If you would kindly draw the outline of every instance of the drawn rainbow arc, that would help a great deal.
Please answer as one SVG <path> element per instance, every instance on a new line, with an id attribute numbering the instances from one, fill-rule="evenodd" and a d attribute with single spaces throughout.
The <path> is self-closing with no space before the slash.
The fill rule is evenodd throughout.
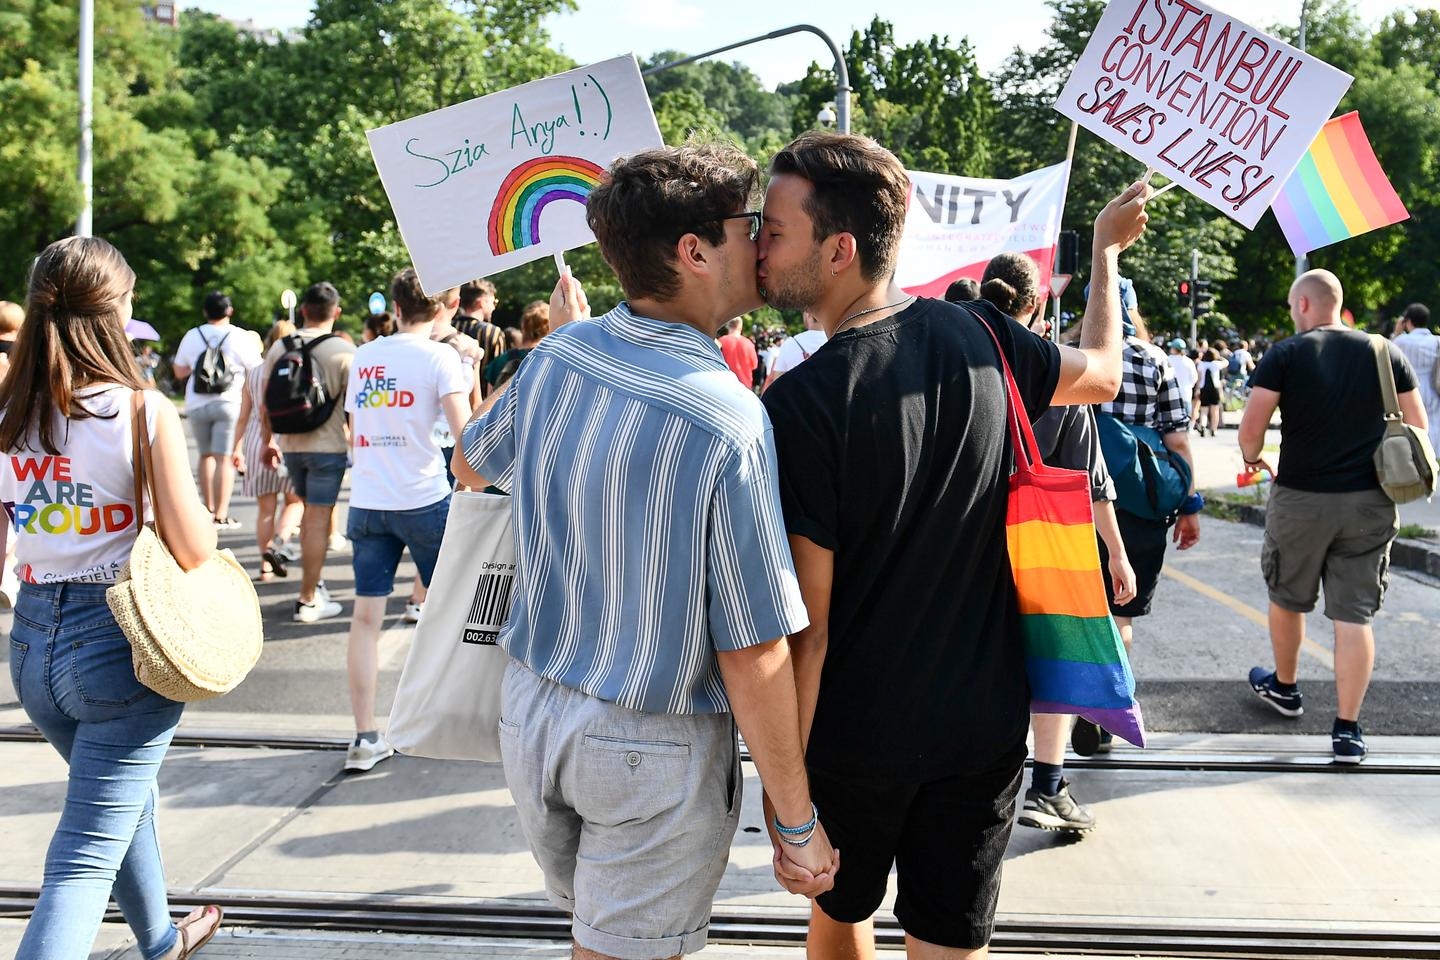
<path id="1" fill-rule="evenodd" d="M 518 166 L 503 180 L 491 210 L 488 223 L 489 246 L 494 256 L 509 253 L 540 242 L 539 226 L 542 212 L 551 202 L 564 201 L 587 202 L 589 194 L 599 182 L 603 169 L 591 161 L 571 156 L 537 157 Z"/>

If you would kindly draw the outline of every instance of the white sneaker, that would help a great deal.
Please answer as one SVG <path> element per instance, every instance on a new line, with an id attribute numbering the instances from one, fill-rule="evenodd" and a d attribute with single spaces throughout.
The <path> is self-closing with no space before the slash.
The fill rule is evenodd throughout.
<path id="1" fill-rule="evenodd" d="M 382 736 L 374 741 L 360 739 L 350 745 L 347 752 L 344 768 L 345 772 L 361 772 L 368 771 L 382 761 L 394 755 L 394 749 Z"/>
<path id="2" fill-rule="evenodd" d="M 329 553 L 342 553 L 350 551 L 350 543 L 344 535 L 337 533 L 329 537 L 328 546 Z"/>
<path id="3" fill-rule="evenodd" d="M 339 616 L 343 610 L 340 604 L 332 600 L 317 590 L 315 598 L 311 603 L 304 603 L 298 600 L 295 603 L 295 609 L 292 619 L 297 622 L 306 623 L 312 623 Z"/>
<path id="4" fill-rule="evenodd" d="M 402 618 L 402 622 L 409 624 L 418 624 L 421 618 L 423 608 L 423 604 L 412 601 L 407 601 Z"/>
<path id="5" fill-rule="evenodd" d="M 278 538 L 272 541 L 272 551 L 283 560 L 287 563 L 298 563 L 300 559 L 292 545 L 284 541 L 280 541 Z"/>

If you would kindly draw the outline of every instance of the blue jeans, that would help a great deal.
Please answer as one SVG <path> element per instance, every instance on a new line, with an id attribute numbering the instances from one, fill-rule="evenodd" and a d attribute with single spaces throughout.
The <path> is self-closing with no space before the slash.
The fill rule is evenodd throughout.
<path id="1" fill-rule="evenodd" d="M 422 583 L 428 587 L 434 571 L 445 530 L 451 498 L 447 493 L 444 499 L 422 508 L 392 511 L 350 507 L 347 524 L 347 534 L 351 545 L 356 597 L 387 597 L 393 589 L 394 577 L 403 552 L 408 548 Z"/>
<path id="2" fill-rule="evenodd" d="M 27 715 L 70 766 L 62 816 L 47 853 L 41 895 L 17 953 L 17 960 L 83 960 L 88 957 L 112 893 L 147 960 L 163 956 L 175 945 L 178 934 L 171 920 L 154 818 L 157 773 L 180 719 L 183 705 L 158 695 L 137 682 L 131 662 L 131 648 L 105 602 L 105 583 L 24 584 L 15 605 L 10 656 L 11 679 Z"/>

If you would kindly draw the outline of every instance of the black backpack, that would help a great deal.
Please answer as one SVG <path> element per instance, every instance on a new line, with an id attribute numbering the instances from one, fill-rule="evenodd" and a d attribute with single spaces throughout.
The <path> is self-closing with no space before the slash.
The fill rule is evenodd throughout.
<path id="1" fill-rule="evenodd" d="M 211 395 L 223 393 L 233 385 L 236 377 L 235 369 L 225 356 L 221 349 L 230 334 L 228 332 L 213 345 L 205 338 L 204 334 L 197 331 L 206 348 L 193 372 L 194 393 Z"/>
<path id="2" fill-rule="evenodd" d="M 325 334 L 307 341 L 298 335 L 286 336 L 281 342 L 285 351 L 277 360 L 265 385 L 264 403 L 270 422 L 272 432 L 279 434 L 296 434 L 314 431 L 328 420 L 339 398 L 331 395 L 326 385 L 322 371 L 311 355 L 315 347 L 336 335 Z"/>

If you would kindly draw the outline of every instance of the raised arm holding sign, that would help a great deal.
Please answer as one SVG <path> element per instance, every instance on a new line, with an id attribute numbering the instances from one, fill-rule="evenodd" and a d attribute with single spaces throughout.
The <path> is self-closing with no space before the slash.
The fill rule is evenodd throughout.
<path id="1" fill-rule="evenodd" d="M 1343 72 L 1196 0 L 1111 0 L 1056 104 L 1058 111 L 1185 188 L 1251 229 L 1260 219 L 1354 79 Z"/>
<path id="2" fill-rule="evenodd" d="M 585 222 L 585 202 L 606 167 L 617 157 L 663 144 L 634 56 L 627 55 L 418 116 L 366 132 L 374 159 L 401 232 L 425 291 L 431 293 L 590 243 L 595 239 Z M 475 229 L 477 215 L 484 218 L 485 230 Z"/>

